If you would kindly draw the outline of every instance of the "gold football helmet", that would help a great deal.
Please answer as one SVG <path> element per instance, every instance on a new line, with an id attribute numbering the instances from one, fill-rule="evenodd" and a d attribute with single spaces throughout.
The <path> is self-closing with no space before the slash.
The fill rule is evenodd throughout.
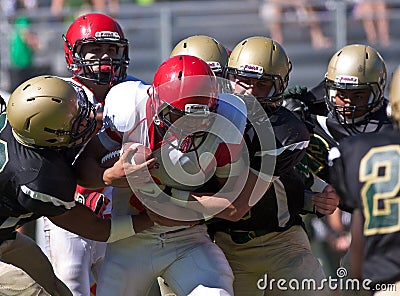
<path id="1" fill-rule="evenodd" d="M 392 78 L 390 85 L 390 92 L 389 92 L 391 111 L 391 117 L 399 126 L 400 128 L 400 66 L 398 66 L 395 71 Z"/>
<path id="2" fill-rule="evenodd" d="M 290 61 L 283 47 L 277 42 L 269 38 L 260 36 L 256 36 L 245 39 L 237 44 L 232 51 L 228 60 L 227 75 L 239 76 L 261 80 L 271 81 L 273 85 L 272 89 L 266 97 L 257 97 L 257 100 L 261 103 L 277 103 L 282 101 L 282 95 L 288 84 L 289 76 L 292 66 Z"/>
<path id="3" fill-rule="evenodd" d="M 96 123 L 96 113 L 93 105 L 89 102 L 83 89 L 78 86 L 57 77 L 51 76 L 39 76 L 26 81 L 16 88 L 10 96 L 6 112 L 8 120 L 13 130 L 13 133 L 18 142 L 26 146 L 36 148 L 53 148 L 72 147 L 77 145 L 86 143 L 95 131 Z"/>
<path id="4" fill-rule="evenodd" d="M 353 125 L 355 123 L 363 120 L 382 106 L 384 93 L 387 77 L 387 73 L 385 63 L 379 52 L 367 45 L 355 44 L 343 47 L 333 55 L 328 65 L 325 82 L 326 84 L 326 102 L 329 110 L 336 118 L 340 123 Z M 338 105 L 336 99 L 338 92 L 355 92 L 356 99 L 349 95 L 349 104 L 344 106 Z M 357 102 L 357 106 L 352 100 L 358 100 L 356 92 L 361 93 L 363 90 L 371 93 L 365 98 L 364 102 Z"/>
<path id="5" fill-rule="evenodd" d="M 222 75 L 225 68 L 227 64 L 229 55 L 228 51 L 223 45 L 213 38 L 208 36 L 202 35 L 194 35 L 182 40 L 175 46 L 170 55 L 172 57 L 178 55 L 189 55 L 198 57 L 207 62 L 210 67 L 216 75 Z"/>

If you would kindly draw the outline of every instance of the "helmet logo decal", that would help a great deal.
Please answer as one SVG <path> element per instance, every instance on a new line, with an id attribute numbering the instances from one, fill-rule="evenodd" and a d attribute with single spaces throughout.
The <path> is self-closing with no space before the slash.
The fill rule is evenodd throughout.
<path id="1" fill-rule="evenodd" d="M 262 66 L 254 65 L 250 64 L 246 64 L 244 65 L 240 65 L 239 70 L 243 71 L 256 73 L 261 75 L 262 74 L 264 73 L 264 70 Z"/>
<path id="2" fill-rule="evenodd" d="M 208 105 L 200 104 L 186 104 L 185 107 L 185 113 L 188 114 L 203 115 L 207 115 L 210 113 Z"/>
<path id="3" fill-rule="evenodd" d="M 214 61 L 210 61 L 206 63 L 210 66 L 210 68 L 213 70 L 221 70 L 222 68 L 219 62 Z"/>
<path id="4" fill-rule="evenodd" d="M 339 75 L 335 77 L 335 83 L 343 83 L 358 84 L 359 82 L 358 77 L 355 76 Z"/>
<path id="5" fill-rule="evenodd" d="M 108 31 L 99 31 L 95 33 L 95 37 L 97 38 L 112 39 L 120 39 L 120 35 L 116 32 Z"/>

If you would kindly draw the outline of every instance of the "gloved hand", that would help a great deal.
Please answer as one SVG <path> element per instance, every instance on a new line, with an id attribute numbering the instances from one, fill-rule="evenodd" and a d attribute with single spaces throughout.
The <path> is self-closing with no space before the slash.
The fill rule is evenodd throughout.
<path id="1" fill-rule="evenodd" d="M 289 87 L 285 90 L 282 97 L 284 100 L 290 98 L 299 99 L 307 93 L 307 91 L 308 91 L 306 86 L 296 85 L 295 86 Z"/>
<path id="2" fill-rule="evenodd" d="M 307 87 L 297 85 L 286 89 L 283 94 L 283 101 L 282 106 L 291 111 L 295 113 L 298 117 L 300 119 L 305 122 L 309 122 L 309 116 L 310 114 L 308 106 L 303 102 L 304 98 L 303 99 L 304 96 L 307 92 Z"/>
<path id="3" fill-rule="evenodd" d="M 89 193 L 77 193 L 76 200 L 78 202 L 84 205 L 92 210 L 97 216 L 102 217 L 105 210 L 110 201 L 106 196 L 101 193 L 97 192 L 91 192 Z"/>

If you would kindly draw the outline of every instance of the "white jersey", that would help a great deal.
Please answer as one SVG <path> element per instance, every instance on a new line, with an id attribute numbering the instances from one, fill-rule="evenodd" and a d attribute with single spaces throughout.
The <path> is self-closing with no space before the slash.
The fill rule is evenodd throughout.
<path id="1" fill-rule="evenodd" d="M 158 162 L 150 172 L 157 183 L 166 185 L 177 189 L 191 191 L 201 187 L 214 175 L 221 178 L 240 175 L 242 169 L 238 164 L 242 164 L 239 151 L 243 143 L 243 134 L 246 123 L 246 108 L 244 102 L 236 96 L 228 94 L 222 94 L 218 101 L 217 116 L 204 142 L 194 151 L 183 153 L 166 142 L 159 144 L 155 143 L 156 132 L 152 123 L 152 118 L 148 118 L 152 113 L 148 108 L 148 97 L 147 90 L 150 86 L 137 82 L 130 81 L 118 84 L 111 89 L 105 101 L 103 117 L 103 127 L 98 136 L 104 147 L 111 151 L 121 147 L 122 140 L 142 144 L 153 149 L 153 153 Z M 131 197 L 129 203 L 133 209 L 127 209 L 125 201 L 116 195 L 127 195 L 129 189 L 113 188 L 113 215 L 134 214 L 143 211 L 143 207 L 130 191 Z"/>
<path id="2" fill-rule="evenodd" d="M 105 98 L 100 99 L 96 98 L 93 92 L 81 82 L 77 79 L 73 77 L 58 77 L 64 80 L 72 83 L 76 85 L 81 87 L 85 92 L 89 101 L 96 107 L 98 112 L 103 112 L 104 106 L 104 100 Z M 128 75 L 125 80 L 125 81 L 129 81 L 136 82 L 139 84 L 145 85 L 144 82 L 135 77 Z"/>
<path id="3" fill-rule="evenodd" d="M 210 239 L 205 225 L 171 227 L 157 225 L 128 238 L 107 245 L 107 250 L 98 284 L 98 295 L 146 295 L 149 288 L 157 276 L 163 276 L 174 291 L 179 295 L 233 295 L 233 274 L 223 253 Z M 198 186 L 209 175 L 216 173 L 223 175 L 224 168 L 230 165 L 231 159 L 225 156 L 223 143 L 220 136 L 209 134 L 196 152 L 183 153 L 173 147 L 168 143 L 156 143 L 156 133 L 148 106 L 147 86 L 134 82 L 125 82 L 113 87 L 106 98 L 103 116 L 103 128 L 99 133 L 99 139 L 109 151 L 120 148 L 122 140 L 140 143 L 152 149 L 159 163 L 152 172 L 153 177 L 157 178 L 159 182 L 170 186 L 190 189 Z M 113 216 L 138 213 L 145 210 L 142 204 L 129 188 L 113 188 Z M 239 108 L 230 108 L 230 113 L 235 120 L 234 128 L 243 131 L 246 123 L 246 112 L 233 112 L 233 110 L 244 110 Z M 243 132 L 240 137 L 228 137 L 228 143 L 241 146 Z M 217 130 L 227 130 L 228 124 L 223 122 L 216 126 Z M 210 156 L 215 157 L 215 166 L 208 165 Z M 197 294 L 191 291 L 199 286 L 205 290 Z M 182 181 L 182 175 L 192 175 L 193 179 Z M 229 109 L 224 102 L 220 102 L 221 110 Z M 194 277 L 187 277 L 194 270 L 198 270 Z M 189 186 L 182 185 L 189 180 Z M 175 181 L 174 174 L 178 177 Z M 182 174 L 182 170 L 188 173 Z"/>
<path id="4" fill-rule="evenodd" d="M 100 111 L 102 111 L 102 106 L 101 102 L 97 100 L 92 91 L 78 80 L 71 77 L 59 77 L 62 79 L 75 85 L 80 87 L 84 90 L 87 97 L 90 102 L 95 106 L 99 106 L 101 109 Z"/>
<path id="5" fill-rule="evenodd" d="M 133 141 L 149 146 L 148 129 L 146 118 L 146 104 L 148 96 L 147 91 L 150 86 L 138 81 L 125 81 L 111 88 L 106 98 L 103 114 L 103 126 L 98 135 L 101 142 L 105 148 L 111 151 L 120 147 L 123 139 L 123 134 L 126 132 L 131 131 L 132 133 L 129 138 Z"/>
<path id="6" fill-rule="evenodd" d="M 119 84 L 111 88 L 107 96 L 103 112 L 103 126 L 98 135 L 99 139 L 105 148 L 110 151 L 120 148 L 123 140 L 123 134 L 133 128 L 129 124 L 131 118 L 146 118 L 145 106 L 148 96 L 147 91 L 150 86 L 138 81 L 127 81 Z M 112 204 L 112 215 L 137 214 L 145 210 L 143 206 L 135 196 L 130 188 L 112 188 L 113 203 Z M 147 122 L 143 122 L 140 128 L 135 129 L 135 136 L 136 142 L 149 146 L 147 127 Z"/>

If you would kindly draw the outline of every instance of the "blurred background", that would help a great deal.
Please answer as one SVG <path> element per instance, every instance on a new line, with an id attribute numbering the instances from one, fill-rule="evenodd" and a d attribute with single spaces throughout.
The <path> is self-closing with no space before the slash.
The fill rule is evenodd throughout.
<path id="1" fill-rule="evenodd" d="M 153 75 L 161 61 L 167 58 L 174 45 L 182 39 L 195 34 L 203 34 L 212 36 L 229 48 L 233 48 L 236 43 L 249 36 L 261 35 L 268 36 L 281 41 L 292 61 L 293 67 L 290 78 L 290 85 L 299 84 L 312 87 L 323 79 L 329 60 L 336 50 L 347 44 L 354 43 L 363 43 L 371 45 L 381 53 L 387 64 L 389 77 L 400 61 L 400 13 L 400 0 L 390 0 L 382 1 L 387 11 L 374 15 L 373 10 L 361 9 L 362 0 L 345 1 L 341 0 L 215 0 L 181 1 L 137 0 L 1 0 L 0 14 L 0 32 L 3 37 L 0 46 L 0 89 L 11 92 L 15 84 L 16 71 L 26 79 L 39 74 L 49 74 L 68 76 L 64 60 L 62 35 L 74 18 L 83 13 L 93 11 L 106 13 L 116 18 L 122 26 L 126 36 L 130 42 L 130 59 L 129 74 L 151 83 Z M 11 45 L 19 40 L 15 37 L 18 26 L 28 28 L 30 34 L 28 61 L 22 62 L 14 57 L 25 56 L 11 51 Z M 369 24 L 386 22 L 386 32 L 378 28 L 375 37 Z"/>

